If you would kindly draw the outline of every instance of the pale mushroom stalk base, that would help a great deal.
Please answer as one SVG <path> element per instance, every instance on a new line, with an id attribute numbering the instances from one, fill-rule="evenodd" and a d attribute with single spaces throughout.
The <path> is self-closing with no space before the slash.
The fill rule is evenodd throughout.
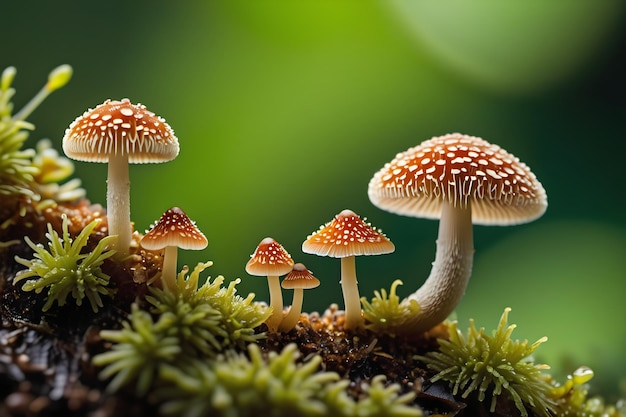
<path id="1" fill-rule="evenodd" d="M 302 308 L 303 300 L 303 292 L 304 292 L 302 288 L 295 288 L 291 307 L 287 315 L 283 318 L 278 330 L 282 332 L 287 332 L 294 328 L 298 321 L 300 317 Z"/>
<path id="2" fill-rule="evenodd" d="M 341 283 L 344 300 L 345 318 L 344 328 L 347 330 L 351 330 L 363 327 L 363 322 L 360 299 L 356 275 L 355 256 L 349 256 L 347 257 L 341 258 Z"/>
<path id="3" fill-rule="evenodd" d="M 442 205 L 442 212 L 440 220 L 435 259 L 433 263 L 430 275 L 422 286 L 407 298 L 417 301 L 420 307 L 420 312 L 414 319 L 409 321 L 410 331 L 415 332 L 427 331 L 444 320 L 453 311 L 464 294 L 471 274 L 474 254 L 471 209 L 469 201 L 465 207 L 445 201 Z"/>
<path id="4" fill-rule="evenodd" d="M 164 290 L 168 290 L 173 293 L 175 293 L 177 287 L 176 283 L 177 271 L 177 258 L 178 246 L 166 246 L 164 250 L 164 254 L 162 268 L 162 272 L 161 279 Z"/>
<path id="5" fill-rule="evenodd" d="M 271 315 L 265 322 L 271 332 L 276 331 L 282 320 L 283 310 L 283 306 L 282 291 L 280 285 L 280 281 L 278 276 L 268 276 L 268 281 L 270 300 L 270 305 L 273 310 Z"/>
<path id="6" fill-rule="evenodd" d="M 128 154 L 120 152 L 110 155 L 108 163 L 107 196 L 107 215 L 109 235 L 117 235 L 118 238 L 114 248 L 120 256 L 124 256 L 128 254 L 132 235 L 130 217 L 130 185 L 128 165 Z"/>

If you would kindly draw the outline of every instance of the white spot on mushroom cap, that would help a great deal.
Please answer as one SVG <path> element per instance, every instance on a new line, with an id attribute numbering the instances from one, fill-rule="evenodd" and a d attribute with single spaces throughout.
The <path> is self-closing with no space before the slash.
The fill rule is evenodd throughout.
<path id="1" fill-rule="evenodd" d="M 158 221 L 153 224 L 143 237 L 140 243 L 143 248 L 150 250 L 158 250 L 170 246 L 176 246 L 182 249 L 193 250 L 199 250 L 203 249 L 207 246 L 208 242 L 204 234 L 200 231 L 192 220 L 178 207 L 172 207 L 165 212 Z"/>

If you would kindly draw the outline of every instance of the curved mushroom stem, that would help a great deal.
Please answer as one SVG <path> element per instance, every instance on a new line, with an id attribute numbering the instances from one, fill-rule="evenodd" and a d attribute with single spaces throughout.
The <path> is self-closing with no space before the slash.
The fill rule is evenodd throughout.
<path id="1" fill-rule="evenodd" d="M 128 165 L 128 154 L 119 152 L 110 156 L 108 164 L 107 195 L 107 215 L 109 235 L 117 235 L 118 237 L 115 249 L 121 257 L 128 254 L 132 234 L 130 218 L 130 185 Z"/>
<path id="2" fill-rule="evenodd" d="M 351 330 L 358 328 L 363 327 L 363 322 L 359 292 L 357 283 L 355 261 L 355 256 L 350 256 L 341 258 L 341 283 L 344 300 L 345 318 L 344 329 Z"/>
<path id="3" fill-rule="evenodd" d="M 168 290 L 175 293 L 177 286 L 176 282 L 177 270 L 177 258 L 178 246 L 166 246 L 165 248 L 163 262 L 161 279 L 164 290 Z"/>
<path id="4" fill-rule="evenodd" d="M 294 328 L 298 321 L 301 313 L 303 301 L 303 288 L 295 288 L 294 291 L 292 304 L 290 309 L 287 315 L 283 319 L 278 329 L 282 332 L 287 332 Z"/>
<path id="5" fill-rule="evenodd" d="M 407 298 L 417 300 L 420 307 L 420 311 L 416 318 L 410 321 L 412 331 L 422 332 L 428 330 L 444 320 L 454 309 L 464 294 L 471 274 L 474 253 L 472 227 L 471 210 L 469 201 L 465 207 L 444 201 L 439 226 L 438 238 L 436 244 L 436 254 L 429 277 L 419 289 Z"/>
<path id="6" fill-rule="evenodd" d="M 276 331 L 283 318 L 283 308 L 282 291 L 280 285 L 279 276 L 268 276 L 268 280 L 270 300 L 270 305 L 273 310 L 271 316 L 264 322 L 268 325 L 269 330 L 273 332 Z"/>

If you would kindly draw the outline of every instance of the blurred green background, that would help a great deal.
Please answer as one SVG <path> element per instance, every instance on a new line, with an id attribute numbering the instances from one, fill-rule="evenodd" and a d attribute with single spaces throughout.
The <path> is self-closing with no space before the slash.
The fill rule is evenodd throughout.
<path id="1" fill-rule="evenodd" d="M 345 207 L 353 210 L 383 230 L 397 246 L 395 254 L 356 260 L 361 293 L 368 296 L 401 277 L 401 296 L 418 288 L 427 276 L 434 256 L 437 222 L 395 216 L 377 209 L 368 202 L 366 190 L 370 177 L 396 154 L 430 137 L 456 131 L 482 137 L 514 153 L 534 170 L 548 192 L 550 206 L 545 216 L 532 224 L 515 227 L 475 227 L 475 272 L 456 314 L 464 329 L 472 316 L 480 327 L 493 328 L 506 305 L 514 308 L 509 319 L 519 325 L 513 336 L 533 341 L 546 334 L 550 339 L 537 352 L 538 359 L 557 364 L 556 372 L 570 372 L 583 363 L 595 368 L 600 388 L 613 391 L 626 373 L 626 232 L 624 168 L 626 105 L 626 9 L 622 1 L 436 1 L 331 1 L 41 2 L 35 0 L 2 3 L 0 67 L 17 66 L 15 107 L 19 108 L 40 88 L 52 67 L 68 62 L 76 72 L 70 84 L 47 100 L 30 119 L 37 127 L 28 144 L 49 136 L 59 149 L 64 130 L 77 115 L 109 98 L 130 98 L 166 118 L 179 137 L 182 152 L 175 161 L 161 165 L 131 166 L 131 211 L 138 230 L 144 230 L 170 206 L 181 206 L 211 241 L 206 251 L 180 254 L 181 264 L 213 260 L 212 275 L 224 274 L 227 280 L 242 276 L 241 293 L 255 292 L 259 300 L 268 300 L 265 279 L 247 276 L 243 268 L 259 241 L 269 235 L 281 242 L 297 262 L 304 262 L 322 281 L 322 286 L 305 294 L 305 310 L 323 310 L 330 302 L 342 303 L 339 281 L 339 261 L 302 254 L 301 241 Z M 76 170 L 92 201 L 104 203 L 106 166 L 76 162 Z"/>

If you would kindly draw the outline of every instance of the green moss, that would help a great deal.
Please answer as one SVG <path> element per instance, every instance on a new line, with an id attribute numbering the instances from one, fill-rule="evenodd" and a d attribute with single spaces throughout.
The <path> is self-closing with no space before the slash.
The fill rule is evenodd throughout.
<path id="1" fill-rule="evenodd" d="M 370 330 L 379 334 L 386 334 L 394 336 L 401 332 L 409 326 L 411 319 L 415 318 L 420 310 L 419 304 L 415 300 L 409 299 L 403 299 L 402 302 L 396 293 L 397 286 L 402 285 L 402 280 L 395 280 L 392 284 L 389 293 L 384 289 L 375 292 L 375 296 L 370 302 L 364 297 L 360 298 L 363 309 L 363 315 L 366 321 L 365 327 Z"/>
<path id="2" fill-rule="evenodd" d="M 324 416 L 331 415 L 339 417 L 417 417 L 422 415 L 421 410 L 412 404 L 416 394 L 399 394 L 400 386 L 396 384 L 385 386 L 385 377 L 381 375 L 364 384 L 362 399 L 355 400 L 347 395 L 346 390 L 351 381 L 341 380 L 337 374 L 320 370 L 322 357 L 315 355 L 303 362 L 298 361 L 300 355 L 295 344 L 289 344 L 280 353 L 270 352 L 266 359 L 257 344 L 250 344 L 247 349 L 248 356 L 230 351 L 215 361 L 193 363 L 183 366 L 168 366 L 163 368 L 162 378 L 172 384 L 158 391 L 157 396 L 166 399 L 160 409 L 164 415 L 191 417 L 211 415 L 229 417 L 240 417 L 261 415 L 284 416 Z"/>
<path id="3" fill-rule="evenodd" d="M 103 330 L 100 337 L 114 343 L 110 352 L 103 353 L 94 357 L 94 365 L 105 367 L 100 375 L 104 380 L 113 377 L 108 387 L 108 392 L 115 392 L 125 385 L 135 383 L 136 394 L 143 395 L 152 387 L 152 382 L 159 383 L 158 377 L 163 367 L 197 360 L 202 361 L 215 357 L 217 353 L 233 347 L 243 347 L 264 337 L 264 333 L 255 331 L 269 315 L 267 307 L 254 302 L 252 294 L 244 299 L 236 294 L 236 286 L 241 280 L 232 281 L 226 288 L 222 286 L 224 279 L 221 275 L 212 280 L 208 278 L 198 289 L 199 274 L 213 263 L 198 263 L 190 275 L 187 266 L 178 274 L 174 293 L 153 287 L 146 299 L 152 306 L 152 315 L 134 305 L 131 313 L 121 330 Z"/>
<path id="4" fill-rule="evenodd" d="M 179 318 L 177 323 L 192 333 L 198 330 L 198 326 L 183 325 L 184 321 L 195 320 L 187 317 L 188 312 L 195 311 L 204 323 L 202 327 L 212 335 L 205 340 L 211 345 L 216 346 L 216 340 L 218 345 L 218 351 L 228 347 L 238 347 L 243 348 L 247 343 L 256 341 L 264 337 L 264 333 L 257 333 L 255 329 L 265 322 L 270 313 L 269 309 L 265 305 L 254 302 L 254 294 L 250 294 L 245 298 L 238 296 L 236 286 L 242 281 L 239 279 L 233 280 L 225 288 L 223 275 L 212 279 L 208 277 L 202 286 L 198 287 L 199 274 L 212 264 L 212 262 L 198 264 L 188 276 L 189 269 L 185 266 L 177 276 L 176 291 L 172 292 L 156 288 L 151 288 L 151 295 L 146 298 L 159 314 L 170 313 Z M 214 340 L 209 340 L 211 336 Z"/>
<path id="5" fill-rule="evenodd" d="M 271 352 L 266 362 L 257 344 L 250 344 L 247 349 L 249 357 L 238 353 L 230 352 L 221 357 L 217 361 L 194 363 L 187 367 L 165 367 L 162 377 L 174 385 L 160 391 L 157 395 L 167 399 L 160 409 L 164 414 L 189 417 L 211 415 L 239 417 L 258 415 L 291 416 L 324 416 L 327 410 L 321 399 L 320 393 L 325 385 L 338 379 L 337 374 L 318 371 L 321 358 L 316 356 L 305 363 L 297 364 L 295 360 L 299 356 L 296 345 L 288 345 L 280 354 Z"/>
<path id="6" fill-rule="evenodd" d="M 533 363 L 530 356 L 539 345 L 548 339 L 544 337 L 529 345 L 527 340 L 521 341 L 509 338 L 516 325 L 506 325 L 510 308 L 506 308 L 495 331 L 490 335 L 485 332 L 484 328 L 476 329 L 474 321 L 470 319 L 470 325 L 465 338 L 459 330 L 455 321 L 449 324 L 450 340 L 439 339 L 440 349 L 415 358 L 425 363 L 430 370 L 436 373 L 429 381 L 434 382 L 441 380 L 449 382 L 453 394 L 465 399 L 474 394 L 479 402 L 487 400 L 490 404 L 489 411 L 494 412 L 499 399 L 512 400 L 522 416 L 528 416 L 531 409 L 533 413 L 549 417 L 555 412 L 556 403 L 549 394 L 552 387 L 549 382 L 549 376 L 541 372 L 549 367 L 545 365 L 538 365 Z"/>
<path id="7" fill-rule="evenodd" d="M 36 244 L 25 236 L 25 241 L 34 252 L 34 257 L 31 261 L 16 256 L 15 261 L 29 269 L 18 272 L 14 280 L 14 284 L 27 279 L 22 286 L 22 290 L 40 292 L 47 290 L 46 301 L 43 307 L 43 311 L 49 310 L 55 302 L 60 306 L 64 306 L 70 294 L 77 305 L 81 305 L 86 297 L 95 313 L 103 304 L 101 295 L 111 296 L 115 293 L 114 289 L 109 287 L 109 276 L 100 270 L 102 263 L 113 255 L 116 251 L 108 249 L 115 238 L 111 236 L 101 239 L 93 250 L 89 251 L 85 250 L 88 239 L 96 226 L 100 223 L 99 219 L 93 221 L 86 226 L 76 238 L 72 239 L 69 233 L 67 215 L 62 215 L 62 238 L 48 223 L 48 250 L 41 244 Z"/>
<path id="8" fill-rule="evenodd" d="M 168 363 L 174 363 L 180 356 L 182 350 L 179 338 L 169 333 L 171 321 L 163 316 L 155 322 L 150 314 L 134 304 L 128 320 L 124 322 L 122 330 L 104 330 L 100 332 L 101 337 L 114 343 L 110 350 L 93 358 L 94 365 L 105 367 L 99 374 L 102 379 L 113 378 L 108 382 L 107 391 L 112 394 L 124 386 L 134 382 L 136 395 L 143 396 L 148 392 L 152 385 L 162 366 Z"/>
<path id="9" fill-rule="evenodd" d="M 17 114 L 13 115 L 13 104 L 11 100 L 16 91 L 11 86 L 16 73 L 15 67 L 9 67 L 4 70 L 0 78 L 0 194 L 7 195 L 22 195 L 37 201 L 42 200 L 38 188 L 45 183 L 38 180 L 44 179 L 49 184 L 50 180 L 59 181 L 68 177 L 72 170 L 63 177 L 52 178 L 48 175 L 50 166 L 44 166 L 39 162 L 33 162 L 33 158 L 37 157 L 38 153 L 31 149 L 23 149 L 24 144 L 34 126 L 25 120 L 40 103 L 52 92 L 64 86 L 71 78 L 72 70 L 69 66 L 63 65 L 54 69 L 50 74 L 47 82 L 37 95 L 26 104 Z M 75 181 L 61 187 L 61 191 L 53 194 L 62 199 L 68 191 L 73 190 L 72 198 L 81 191 L 75 191 L 80 183 Z M 64 158 L 60 158 L 56 155 L 58 163 L 66 167 L 72 164 Z M 44 191 L 50 194 L 53 189 L 57 190 L 59 185 L 48 186 Z M 38 155 L 42 156 L 41 149 Z"/>

